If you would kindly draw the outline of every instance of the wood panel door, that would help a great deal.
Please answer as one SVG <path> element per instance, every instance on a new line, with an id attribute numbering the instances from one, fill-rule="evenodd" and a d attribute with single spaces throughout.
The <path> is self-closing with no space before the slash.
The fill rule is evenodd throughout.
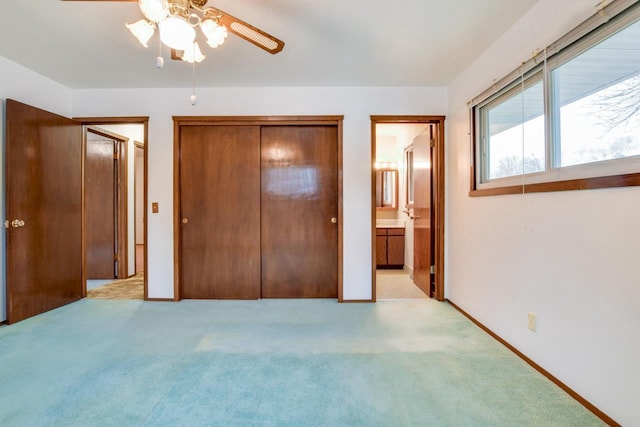
<path id="1" fill-rule="evenodd" d="M 262 294 L 263 298 L 336 298 L 338 294 L 338 191 L 337 128 L 333 126 L 264 126 L 262 130 L 261 157 L 261 194 Z"/>
<path id="2" fill-rule="evenodd" d="M 118 215 L 117 204 L 117 174 L 118 170 L 116 157 L 117 149 L 116 142 L 112 140 L 86 140 L 85 172 L 85 233 L 86 275 L 87 279 L 116 279 L 117 241 L 116 219 Z M 92 138 L 90 133 L 87 138 Z"/>
<path id="3" fill-rule="evenodd" d="M 382 267 L 387 265 L 387 233 L 386 229 L 382 228 L 376 228 L 376 267 Z"/>
<path id="4" fill-rule="evenodd" d="M 80 124 L 70 119 L 11 100 L 6 100 L 6 218 L 9 222 L 7 233 L 6 269 L 7 273 L 7 322 L 13 323 L 75 301 L 82 298 L 83 283 L 82 260 L 82 130 Z"/>
<path id="5" fill-rule="evenodd" d="M 391 229 L 390 228 L 389 233 L 387 240 L 387 263 L 392 266 L 399 268 L 403 268 L 404 264 L 404 252 L 405 240 L 404 229 L 401 230 Z M 399 232 L 402 231 L 402 234 Z"/>
<path id="6" fill-rule="evenodd" d="M 260 297 L 260 126 L 182 126 L 180 133 L 180 213 L 181 219 L 180 242 L 181 270 L 181 298 L 214 299 L 256 299 Z"/>
<path id="7" fill-rule="evenodd" d="M 432 296 L 430 268 L 432 264 L 432 208 L 431 149 L 432 134 L 434 125 L 429 125 L 430 132 L 417 136 L 414 140 L 413 160 L 414 164 L 414 256 L 414 283 L 427 295 Z"/>

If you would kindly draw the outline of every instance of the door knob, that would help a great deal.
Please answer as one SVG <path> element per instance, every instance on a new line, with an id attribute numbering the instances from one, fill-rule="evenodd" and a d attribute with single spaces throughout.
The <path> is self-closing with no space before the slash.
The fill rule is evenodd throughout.
<path id="1" fill-rule="evenodd" d="M 26 223 L 22 220 L 18 219 L 13 219 L 15 220 L 11 221 L 11 226 L 15 228 L 23 227 L 25 224 Z"/>
<path id="2" fill-rule="evenodd" d="M 182 217 L 182 222 L 183 224 L 187 224 L 188 222 L 188 218 L 184 217 L 183 219 Z"/>
<path id="3" fill-rule="evenodd" d="M 336 217 L 332 217 L 331 219 L 331 223 L 335 224 L 336 222 L 337 224 L 337 219 Z"/>

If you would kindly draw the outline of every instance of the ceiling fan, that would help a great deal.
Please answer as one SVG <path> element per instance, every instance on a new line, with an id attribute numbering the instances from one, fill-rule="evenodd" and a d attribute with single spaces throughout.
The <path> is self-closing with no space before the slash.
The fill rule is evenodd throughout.
<path id="1" fill-rule="evenodd" d="M 171 59 L 181 59 L 189 63 L 201 62 L 205 57 L 202 53 L 196 40 L 196 28 L 200 28 L 206 39 L 208 46 L 215 48 L 222 44 L 230 32 L 272 54 L 280 52 L 284 46 L 284 42 L 269 34 L 215 7 L 205 7 L 209 0 L 61 0 L 65 1 L 104 1 L 137 2 L 145 18 L 132 24 L 126 24 L 127 27 L 138 40 L 146 47 L 149 40 L 158 27 L 162 43 L 171 48 Z"/>

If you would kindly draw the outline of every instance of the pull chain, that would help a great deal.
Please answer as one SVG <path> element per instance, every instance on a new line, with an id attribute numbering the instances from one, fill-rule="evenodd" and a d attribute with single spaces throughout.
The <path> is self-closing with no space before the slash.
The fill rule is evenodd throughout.
<path id="1" fill-rule="evenodd" d="M 521 169 L 522 189 L 522 193 L 523 199 L 525 194 L 525 121 L 525 91 L 524 72 L 522 64 L 520 68 L 521 74 L 521 106 L 522 136 L 522 143 L 521 145 L 522 149 L 521 156 L 522 154 L 521 162 L 522 160 Z"/>
<path id="2" fill-rule="evenodd" d="M 191 105 L 194 106 L 197 104 L 197 98 L 195 92 L 195 60 L 194 60 L 192 64 L 192 94 L 190 98 Z M 195 44 L 194 47 L 194 57 L 195 58 Z"/>
<path id="3" fill-rule="evenodd" d="M 160 69 L 162 69 L 164 66 L 164 59 L 162 56 L 162 42 L 159 37 L 159 47 L 158 56 L 156 59 L 156 67 Z"/>

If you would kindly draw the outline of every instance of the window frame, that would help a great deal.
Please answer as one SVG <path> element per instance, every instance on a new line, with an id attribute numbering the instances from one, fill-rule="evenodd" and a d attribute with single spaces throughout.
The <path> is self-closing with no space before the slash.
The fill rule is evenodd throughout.
<path id="1" fill-rule="evenodd" d="M 559 121 L 559 106 L 552 97 L 552 72 L 592 48 L 612 35 L 640 21 L 640 2 L 636 0 L 616 0 L 571 31 L 505 77 L 470 102 L 471 150 L 471 179 L 470 196 L 481 196 L 590 189 L 632 186 L 640 186 L 640 155 L 605 160 L 568 166 L 556 166 L 555 162 L 560 146 L 556 133 L 560 128 L 554 124 Z M 490 172 L 487 135 L 488 130 L 485 108 L 502 99 L 507 100 L 514 90 L 519 94 L 541 81 L 543 81 L 545 134 L 545 171 L 491 179 L 486 179 Z"/>

